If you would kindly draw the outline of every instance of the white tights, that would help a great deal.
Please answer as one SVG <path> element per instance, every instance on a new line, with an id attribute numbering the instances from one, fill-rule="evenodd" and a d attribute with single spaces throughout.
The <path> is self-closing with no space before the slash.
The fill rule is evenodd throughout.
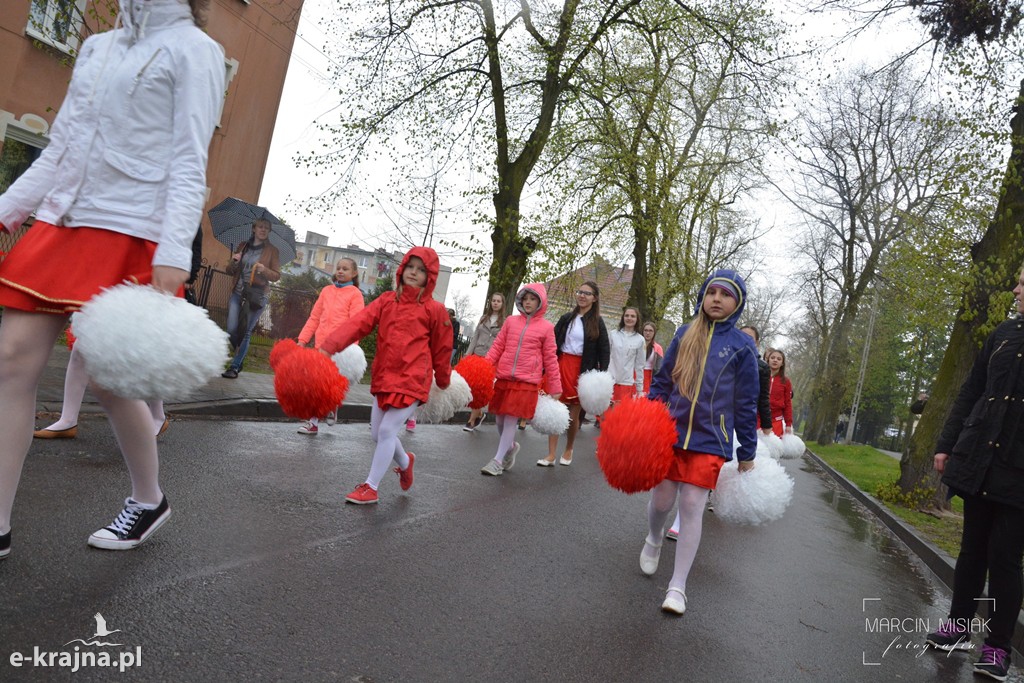
<path id="1" fill-rule="evenodd" d="M 408 468 L 410 460 L 398 436 L 406 421 L 412 417 L 420 404 L 417 402 L 406 408 L 395 408 L 381 409 L 374 398 L 372 402 L 371 419 L 371 433 L 377 444 L 366 483 L 376 490 L 392 462 L 402 469 Z"/>
<path id="2" fill-rule="evenodd" d="M 73 347 L 69 359 L 65 378 L 61 416 L 58 421 L 45 428 L 52 431 L 60 431 L 77 426 L 81 407 L 89 380 L 81 354 Z M 158 434 L 165 420 L 165 415 L 162 401 L 158 400 L 146 401 L 154 424 L 154 434 Z"/>
<path id="3" fill-rule="evenodd" d="M 505 456 L 514 446 L 516 433 L 518 426 L 518 422 L 519 418 L 509 415 L 495 415 L 499 437 L 499 441 L 496 454 L 493 459 L 500 464 Z"/>
<path id="4" fill-rule="evenodd" d="M 664 541 L 665 525 L 677 499 L 679 510 L 679 535 L 676 546 L 674 571 L 668 588 L 677 588 L 685 592 L 687 579 L 700 543 L 704 510 L 708 490 L 691 484 L 664 480 L 654 488 L 648 507 L 649 533 L 647 540 L 648 544 L 658 546 Z"/>
<path id="5" fill-rule="evenodd" d="M 35 313 L 8 308 L 4 312 L 0 329 L 0 535 L 10 531 L 12 509 L 25 458 L 31 444 L 38 382 L 44 371 L 55 341 L 66 323 L 67 316 Z M 143 402 L 117 397 L 105 391 L 97 390 L 97 396 L 107 412 L 129 470 L 132 482 L 132 497 L 142 504 L 158 504 L 162 497 L 158 481 L 158 459 L 150 412 Z"/>

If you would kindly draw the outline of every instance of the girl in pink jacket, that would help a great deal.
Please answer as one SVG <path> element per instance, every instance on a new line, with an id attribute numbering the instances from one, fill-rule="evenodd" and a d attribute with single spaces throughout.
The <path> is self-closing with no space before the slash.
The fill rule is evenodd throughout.
<path id="1" fill-rule="evenodd" d="M 542 381 L 547 372 L 549 389 L 555 399 L 561 394 L 561 388 L 553 324 L 543 318 L 547 305 L 546 290 L 543 284 L 529 284 L 522 287 L 515 299 L 515 306 L 521 314 L 507 318 L 486 356 L 486 360 L 496 366 L 496 379 L 494 396 L 490 403 L 491 412 L 495 415 L 499 436 L 499 442 L 496 454 L 481 470 L 484 475 L 498 476 L 514 465 L 520 445 L 514 441 L 519 418 L 529 419 L 533 417 Z"/>
<path id="2" fill-rule="evenodd" d="M 305 347 L 312 339 L 318 350 L 331 332 L 363 310 L 364 306 L 364 298 L 359 286 L 358 267 L 354 259 L 345 257 L 338 260 L 336 264 L 336 271 L 331 284 L 323 288 L 312 309 L 310 316 L 298 336 L 298 344 Z M 313 435 L 318 433 L 318 418 L 313 418 L 298 429 L 299 433 Z M 328 424 L 333 424 L 336 411 L 332 411 L 327 417 Z"/>

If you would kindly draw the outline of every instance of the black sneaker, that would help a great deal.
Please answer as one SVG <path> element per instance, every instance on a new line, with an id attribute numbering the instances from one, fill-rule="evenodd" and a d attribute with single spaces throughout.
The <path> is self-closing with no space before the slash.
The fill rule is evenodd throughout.
<path id="1" fill-rule="evenodd" d="M 953 625 L 952 621 L 945 620 L 940 623 L 939 629 L 935 632 L 929 633 L 926 638 L 926 642 L 934 647 L 948 652 L 971 649 L 970 633 L 965 630 L 959 630 Z"/>
<path id="2" fill-rule="evenodd" d="M 0 559 L 4 558 L 10 554 L 11 540 L 11 531 L 8 532 L 0 537 Z"/>
<path id="3" fill-rule="evenodd" d="M 157 508 L 152 510 L 146 509 L 130 498 L 126 499 L 124 508 L 112 524 L 93 533 L 88 540 L 88 545 L 98 548 L 112 550 L 127 550 L 140 545 L 170 517 L 171 512 L 165 495 Z"/>
<path id="4" fill-rule="evenodd" d="M 238 377 L 239 372 L 236 368 L 230 368 L 225 371 L 220 375 L 224 378 L 234 379 Z"/>
<path id="5" fill-rule="evenodd" d="M 982 653 L 980 658 L 974 665 L 974 673 L 980 675 L 988 677 L 998 681 L 1003 681 L 1007 678 L 1010 665 L 1010 655 L 1008 651 L 1001 648 L 993 647 L 986 644 L 982 648 Z"/>

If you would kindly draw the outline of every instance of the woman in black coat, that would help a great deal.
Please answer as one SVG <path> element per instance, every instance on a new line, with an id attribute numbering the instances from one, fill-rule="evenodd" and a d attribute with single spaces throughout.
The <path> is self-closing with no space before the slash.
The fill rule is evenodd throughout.
<path id="1" fill-rule="evenodd" d="M 964 500 L 964 522 L 960 553 L 956 562 L 950 619 L 941 623 L 938 631 L 929 634 L 926 641 L 943 650 L 969 649 L 972 633 L 987 633 L 980 658 L 974 665 L 974 672 L 1004 681 L 1009 668 L 1011 641 L 1022 599 L 1022 556 L 1024 552 L 1024 353 L 1024 271 L 1014 289 L 1017 315 L 999 325 L 986 340 L 953 406 L 936 448 L 933 464 L 952 494 Z M 988 575 L 990 618 L 986 626 L 974 616 Z"/>

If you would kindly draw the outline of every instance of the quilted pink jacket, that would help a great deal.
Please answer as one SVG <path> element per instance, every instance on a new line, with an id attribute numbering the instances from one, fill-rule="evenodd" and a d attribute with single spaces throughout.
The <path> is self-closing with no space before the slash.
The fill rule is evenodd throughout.
<path id="1" fill-rule="evenodd" d="M 542 283 L 524 285 L 517 294 L 515 304 L 521 315 L 508 316 L 485 358 L 496 367 L 496 378 L 541 384 L 546 372 L 551 393 L 561 393 L 561 387 L 553 324 L 543 317 L 547 307 L 546 289 Z M 537 311 L 528 316 L 522 310 L 522 298 L 525 292 L 531 292 L 540 298 L 541 303 Z"/>

